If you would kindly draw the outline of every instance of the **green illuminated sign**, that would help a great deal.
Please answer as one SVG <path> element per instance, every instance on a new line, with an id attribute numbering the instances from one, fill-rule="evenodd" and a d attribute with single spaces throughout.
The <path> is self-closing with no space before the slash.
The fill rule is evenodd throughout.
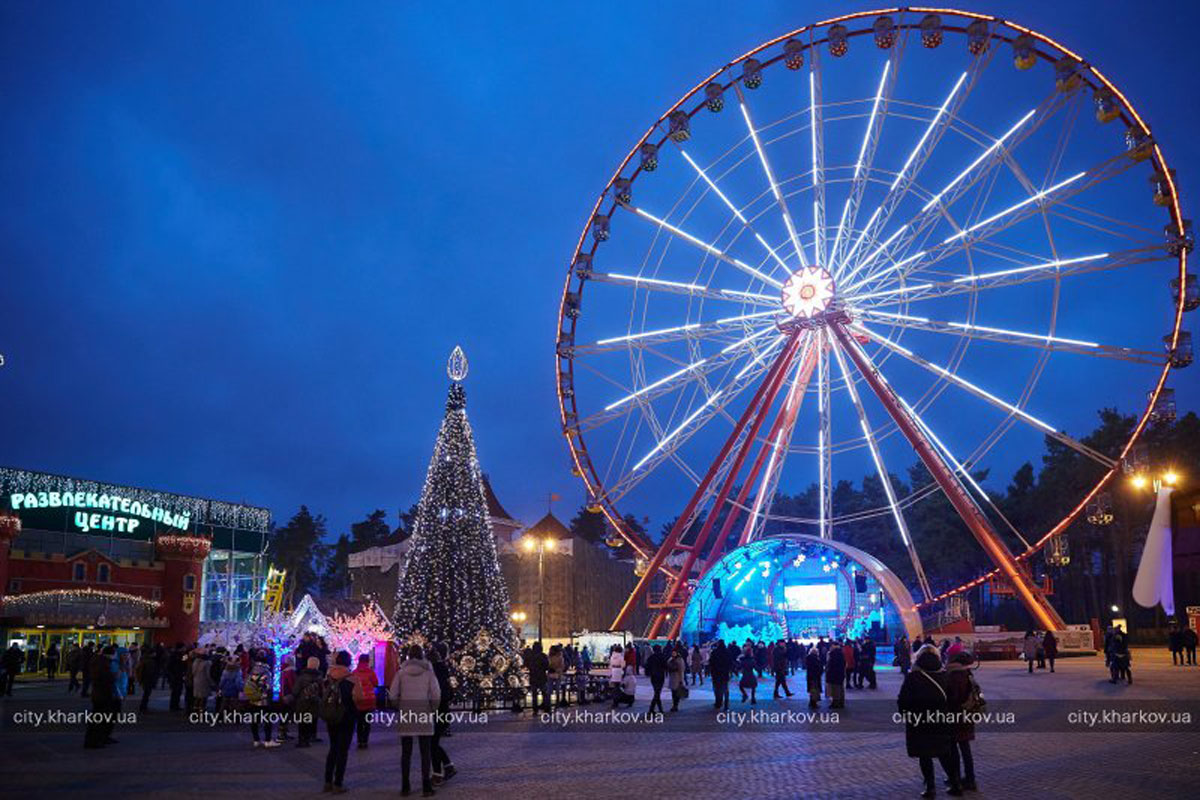
<path id="1" fill-rule="evenodd" d="M 141 523 L 138 517 L 186 531 L 190 522 L 190 512 L 173 513 L 162 508 L 121 496 L 82 491 L 70 492 L 13 493 L 9 496 L 12 510 L 56 508 L 98 509 L 92 512 L 77 510 L 74 515 L 74 524 L 85 533 L 94 530 L 132 533 Z M 106 514 L 102 511 L 115 512 Z"/>

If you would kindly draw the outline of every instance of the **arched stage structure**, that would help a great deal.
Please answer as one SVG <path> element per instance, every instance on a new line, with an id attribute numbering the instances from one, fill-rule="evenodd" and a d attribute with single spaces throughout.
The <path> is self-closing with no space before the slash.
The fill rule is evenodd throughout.
<path id="1" fill-rule="evenodd" d="M 878 559 L 845 543 L 804 534 L 785 534 L 760 539 L 733 549 L 701 577 L 686 607 L 680 628 L 681 635 L 700 642 L 717 638 L 739 642 L 748 639 L 770 641 L 785 638 L 810 639 L 873 634 L 873 638 L 895 639 L 901 629 L 910 640 L 923 635 L 922 623 L 911 594 L 900 579 Z"/>

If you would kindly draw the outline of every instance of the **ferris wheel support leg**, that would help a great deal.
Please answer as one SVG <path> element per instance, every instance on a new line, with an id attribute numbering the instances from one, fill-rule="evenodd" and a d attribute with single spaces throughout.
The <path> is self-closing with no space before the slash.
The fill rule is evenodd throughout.
<path id="1" fill-rule="evenodd" d="M 716 477 L 722 464 L 745 428 L 755 416 L 761 417 L 766 414 L 794 357 L 799 344 L 798 334 L 794 333 L 780 352 L 719 453 L 712 463 L 689 502 L 656 552 L 639 581 L 614 620 L 612 630 L 620 630 L 626 625 L 635 606 L 645 595 L 654 577 L 663 565 L 668 555 L 676 549 L 680 539 L 688 527 L 699 503 Z M 678 581 L 686 581 L 686 574 L 681 572 Z"/>
<path id="2" fill-rule="evenodd" d="M 990 522 L 911 417 L 888 384 L 839 320 L 829 325 L 842 347 L 938 484 L 968 528 L 1000 571 L 1012 585 L 1017 596 L 1038 625 L 1047 630 L 1063 630 L 1065 623 L 999 537 Z"/>

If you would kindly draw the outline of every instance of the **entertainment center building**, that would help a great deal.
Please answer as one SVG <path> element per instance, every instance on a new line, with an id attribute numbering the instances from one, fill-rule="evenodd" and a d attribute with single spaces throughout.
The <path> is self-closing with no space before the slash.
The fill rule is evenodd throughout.
<path id="1" fill-rule="evenodd" d="M 26 665 L 37 670 L 39 656 L 53 643 L 62 651 L 72 644 L 195 641 L 202 622 L 247 621 L 256 618 L 261 609 L 266 566 L 264 554 L 272 521 L 268 509 L 133 487 L 10 468 L 0 468 L 0 640 L 5 648 L 15 641 L 26 651 Z"/>

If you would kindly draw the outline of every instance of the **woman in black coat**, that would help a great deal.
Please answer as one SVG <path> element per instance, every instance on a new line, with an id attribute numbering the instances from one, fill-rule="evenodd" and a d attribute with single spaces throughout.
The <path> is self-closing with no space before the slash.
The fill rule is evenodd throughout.
<path id="1" fill-rule="evenodd" d="M 955 762 L 952 756 L 952 727 L 949 720 L 950 705 L 940 655 L 936 647 L 927 645 L 919 651 L 912 670 L 905 678 L 898 697 L 898 709 L 904 714 L 907 756 L 918 759 L 925 787 L 921 797 L 930 798 L 936 795 L 933 761 L 934 757 L 940 762 L 949 780 L 949 795 L 962 796 Z"/>
<path id="2" fill-rule="evenodd" d="M 966 712 L 974 694 L 974 679 L 972 675 L 973 658 L 970 653 L 963 651 L 954 655 L 946 668 L 946 688 L 951 711 L 958 713 Z M 965 716 L 951 725 L 952 745 L 951 754 L 956 763 L 955 771 L 962 775 L 962 788 L 966 790 L 977 790 L 973 758 L 970 742 L 975 739 L 975 723 Z"/>

